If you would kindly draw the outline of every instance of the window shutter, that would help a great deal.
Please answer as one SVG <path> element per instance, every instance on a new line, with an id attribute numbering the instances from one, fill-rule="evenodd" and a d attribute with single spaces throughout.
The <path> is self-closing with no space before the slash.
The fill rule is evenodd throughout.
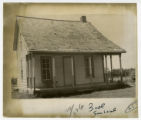
<path id="1" fill-rule="evenodd" d="M 94 64 L 94 59 L 92 55 L 91 60 L 92 65 L 91 63 L 92 69 L 92 77 L 95 77 Z"/>
<path id="2" fill-rule="evenodd" d="M 85 67 L 86 77 L 90 77 L 90 76 L 94 77 L 94 63 L 93 56 L 85 56 Z"/>
<path id="3" fill-rule="evenodd" d="M 88 56 L 85 56 L 84 60 L 85 58 L 85 69 L 86 77 L 89 77 L 90 76 L 89 71 L 89 60 Z"/>

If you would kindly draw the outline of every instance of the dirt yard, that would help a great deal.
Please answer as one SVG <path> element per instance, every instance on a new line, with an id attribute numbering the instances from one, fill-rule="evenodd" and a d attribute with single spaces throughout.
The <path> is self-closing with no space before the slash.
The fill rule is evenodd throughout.
<path id="1" fill-rule="evenodd" d="M 135 97 L 135 86 L 131 86 L 133 87 L 129 87 L 120 89 L 110 90 L 94 91 L 89 92 L 85 93 L 77 94 L 78 95 L 74 94 L 65 96 L 53 97 L 46 96 L 43 98 L 126 98 Z M 13 94 L 12 93 L 12 98 L 19 99 L 33 99 L 37 98 L 37 97 L 29 95 L 30 94 L 23 94 L 17 92 Z M 39 96 L 38 99 L 40 98 Z"/>
<path id="2" fill-rule="evenodd" d="M 124 98 L 135 97 L 135 86 L 133 86 L 133 87 L 121 89 L 112 90 L 98 91 L 85 94 L 77 95 L 73 96 L 73 95 L 68 97 L 73 98 Z"/>

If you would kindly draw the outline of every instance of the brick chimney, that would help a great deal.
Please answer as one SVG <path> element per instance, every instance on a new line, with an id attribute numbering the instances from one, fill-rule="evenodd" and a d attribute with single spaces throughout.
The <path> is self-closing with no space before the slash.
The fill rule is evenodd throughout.
<path id="1" fill-rule="evenodd" d="M 81 16 L 80 19 L 81 22 L 86 23 L 86 21 L 87 23 L 86 16 Z"/>

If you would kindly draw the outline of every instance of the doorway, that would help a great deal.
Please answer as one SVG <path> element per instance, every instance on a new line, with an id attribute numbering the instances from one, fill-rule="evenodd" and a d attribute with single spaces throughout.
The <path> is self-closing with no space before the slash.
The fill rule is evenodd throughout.
<path id="1" fill-rule="evenodd" d="M 65 56 L 63 57 L 64 69 L 64 80 L 65 86 L 72 86 L 74 82 L 74 77 L 72 72 L 73 72 L 72 68 L 73 70 L 72 63 L 72 57 L 70 56 Z"/>

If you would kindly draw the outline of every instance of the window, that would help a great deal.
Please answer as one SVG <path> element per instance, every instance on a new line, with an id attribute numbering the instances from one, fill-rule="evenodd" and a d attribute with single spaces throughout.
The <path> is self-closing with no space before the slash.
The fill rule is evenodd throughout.
<path id="1" fill-rule="evenodd" d="M 94 61 L 92 56 L 85 56 L 85 65 L 86 77 L 92 77 L 90 76 L 94 77 Z"/>
<path id="2" fill-rule="evenodd" d="M 11 81 L 12 85 L 17 85 L 17 78 L 12 78 Z"/>
<path id="3" fill-rule="evenodd" d="M 41 77 L 42 81 L 46 81 L 51 80 L 51 74 L 52 76 L 51 69 L 51 57 L 47 56 L 42 56 L 40 57 L 41 67 Z"/>

